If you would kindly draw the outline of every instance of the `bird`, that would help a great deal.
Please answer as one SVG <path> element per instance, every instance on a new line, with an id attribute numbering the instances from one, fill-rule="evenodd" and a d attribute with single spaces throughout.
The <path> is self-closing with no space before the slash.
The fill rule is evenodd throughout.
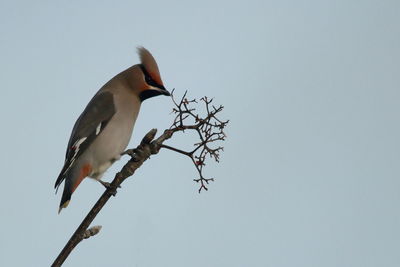
<path id="1" fill-rule="evenodd" d="M 142 102 L 146 99 L 160 95 L 171 96 L 162 81 L 157 63 L 151 53 L 145 47 L 137 47 L 140 63 L 134 65 L 119 73 L 101 87 L 88 104 L 73 126 L 72 132 L 67 147 L 64 165 L 55 183 L 56 194 L 59 187 L 64 181 L 64 188 L 59 207 L 58 213 L 69 205 L 73 193 L 85 177 L 89 177 L 97 180 L 106 186 L 105 182 L 101 181 L 102 175 L 115 161 L 119 159 L 129 143 L 132 133 Z"/>

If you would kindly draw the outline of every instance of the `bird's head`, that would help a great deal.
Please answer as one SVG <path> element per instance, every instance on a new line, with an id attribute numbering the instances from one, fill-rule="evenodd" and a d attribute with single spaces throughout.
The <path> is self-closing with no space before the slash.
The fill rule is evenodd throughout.
<path id="1" fill-rule="evenodd" d="M 136 89 L 138 90 L 137 92 L 141 101 L 159 95 L 163 95 L 170 96 L 170 93 L 166 89 L 163 84 L 159 71 L 158 66 L 153 56 L 148 50 L 143 47 L 139 47 L 138 52 L 140 59 L 141 63 L 135 66 L 135 71 L 138 75 L 135 75 L 138 80 L 135 81 L 139 83 Z"/>

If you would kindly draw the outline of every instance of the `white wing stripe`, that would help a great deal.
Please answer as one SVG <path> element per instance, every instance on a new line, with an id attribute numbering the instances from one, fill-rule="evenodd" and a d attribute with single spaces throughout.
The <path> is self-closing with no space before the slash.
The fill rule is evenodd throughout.
<path id="1" fill-rule="evenodd" d="M 72 148 L 75 148 L 74 153 L 74 154 L 71 159 L 70 162 L 69 166 L 68 166 L 64 172 L 64 174 L 70 169 L 75 160 L 75 158 L 78 152 L 79 152 L 79 148 L 82 143 L 87 139 L 87 137 L 83 137 L 85 138 L 82 138 L 76 141 L 74 145 L 73 144 Z"/>
<path id="2" fill-rule="evenodd" d="M 97 126 L 95 134 L 98 135 L 99 134 L 101 129 L 102 123 L 101 123 Z"/>

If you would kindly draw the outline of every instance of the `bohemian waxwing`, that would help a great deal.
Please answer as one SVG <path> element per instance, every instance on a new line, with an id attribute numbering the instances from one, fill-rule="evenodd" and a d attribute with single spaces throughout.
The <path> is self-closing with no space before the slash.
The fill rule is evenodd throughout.
<path id="1" fill-rule="evenodd" d="M 72 194 L 84 178 L 88 176 L 100 181 L 103 174 L 114 162 L 120 158 L 121 154 L 126 148 L 130 140 L 134 125 L 140 109 L 141 103 L 145 99 L 159 95 L 170 95 L 163 85 L 157 64 L 150 52 L 141 46 L 138 50 L 141 63 L 133 66 L 121 72 L 105 84 L 95 95 L 88 104 L 74 125 L 68 144 L 64 166 L 55 183 L 56 190 L 65 179 L 64 189 L 59 210 L 68 206 Z"/>

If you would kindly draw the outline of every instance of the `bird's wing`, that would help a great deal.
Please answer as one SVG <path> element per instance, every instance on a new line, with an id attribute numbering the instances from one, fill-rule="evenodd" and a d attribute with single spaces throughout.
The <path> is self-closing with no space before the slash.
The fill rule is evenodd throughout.
<path id="1" fill-rule="evenodd" d="M 76 122 L 73 128 L 66 152 L 66 156 L 64 166 L 56 181 L 55 186 L 57 189 L 64 179 L 67 172 L 79 157 L 90 145 L 103 130 L 116 112 L 112 93 L 106 91 L 97 94 L 94 96 Z"/>

